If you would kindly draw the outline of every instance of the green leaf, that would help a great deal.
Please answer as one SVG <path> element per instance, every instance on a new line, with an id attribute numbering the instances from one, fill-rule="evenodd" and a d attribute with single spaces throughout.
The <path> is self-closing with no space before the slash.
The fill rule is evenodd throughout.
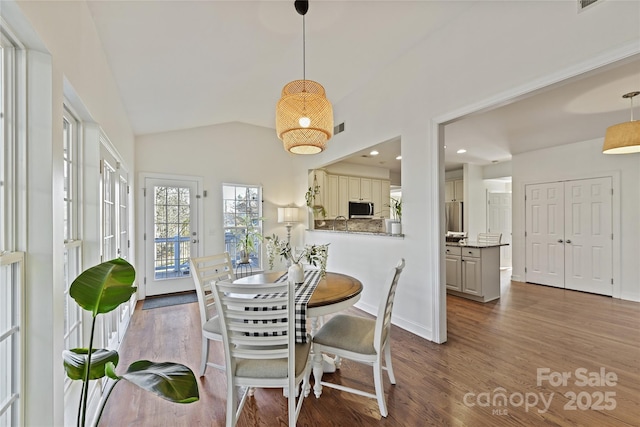
<path id="1" fill-rule="evenodd" d="M 105 367 L 105 371 L 106 375 L 107 376 L 112 379 L 117 381 L 121 379 L 115 372 L 115 364 L 111 362 L 108 362 Z"/>
<path id="2" fill-rule="evenodd" d="M 178 403 L 190 403 L 199 400 L 199 395 L 198 384 L 194 375 L 190 368 L 181 364 L 169 362 L 158 363 L 145 360 L 141 360 L 135 362 L 130 365 L 127 371 L 121 378 L 130 382 L 167 400 Z"/>
<path id="3" fill-rule="evenodd" d="M 84 376 L 87 362 L 88 349 L 84 348 L 77 348 L 63 351 L 63 364 L 68 377 L 72 380 L 84 380 Z M 119 357 L 117 351 L 104 349 L 95 349 L 92 351 L 91 364 L 91 370 L 89 374 L 89 380 L 103 378 L 105 375 L 105 368 L 108 363 L 112 363 L 114 365 L 118 365 Z"/>
<path id="4" fill-rule="evenodd" d="M 124 302 L 128 301 L 137 288 L 132 285 L 135 279 L 135 270 L 133 266 L 123 259 L 119 258 L 99 264 L 84 271 L 74 280 L 70 288 L 70 296 L 83 308 L 91 312 L 95 318 L 97 314 L 110 312 Z"/>

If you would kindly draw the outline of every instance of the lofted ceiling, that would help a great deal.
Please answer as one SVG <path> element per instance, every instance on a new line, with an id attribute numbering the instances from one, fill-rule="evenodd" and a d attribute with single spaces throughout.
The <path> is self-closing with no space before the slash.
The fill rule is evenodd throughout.
<path id="1" fill-rule="evenodd" d="M 302 77 L 302 17 L 296 13 L 292 1 L 196 1 L 182 0 L 160 1 L 88 1 L 89 6 L 134 132 L 138 135 L 231 122 L 240 122 L 275 128 L 275 107 L 284 83 Z M 602 137 L 607 126 L 629 119 L 629 102 L 621 97 L 624 93 L 640 89 L 640 58 L 595 71 L 491 110 L 464 117 L 445 126 L 445 160 L 447 170 L 461 167 L 462 163 L 488 164 L 508 160 L 514 154 L 547 147 Z M 470 6 L 467 2 L 417 1 L 339 1 L 312 0 L 306 19 L 306 78 L 323 83 L 332 103 L 337 104 L 351 92 L 363 85 L 376 69 L 382 69 Z M 367 156 L 368 150 L 357 153 L 346 161 L 398 169 L 399 140 L 379 143 L 380 156 Z M 466 154 L 455 154 L 459 148 L 466 148 Z M 386 31 L 365 31 L 369 28 L 382 28 Z"/>

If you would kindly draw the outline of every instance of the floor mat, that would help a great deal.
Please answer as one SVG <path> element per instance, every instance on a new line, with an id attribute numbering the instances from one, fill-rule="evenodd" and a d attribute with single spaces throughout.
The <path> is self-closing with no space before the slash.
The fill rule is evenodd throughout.
<path id="1" fill-rule="evenodd" d="M 184 293 L 160 296 L 150 297 L 144 300 L 142 309 L 144 310 L 175 305 L 197 302 L 197 296 L 195 292 L 190 292 L 188 293 Z"/>

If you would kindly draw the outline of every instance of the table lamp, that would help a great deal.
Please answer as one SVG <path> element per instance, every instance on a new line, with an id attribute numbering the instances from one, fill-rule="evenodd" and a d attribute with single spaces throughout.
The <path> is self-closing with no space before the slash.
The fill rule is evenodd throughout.
<path id="1" fill-rule="evenodd" d="M 299 216 L 299 209 L 296 207 L 284 207 L 282 208 L 278 208 L 278 223 L 284 223 L 286 227 L 287 231 L 287 243 L 291 244 L 290 243 L 290 239 L 291 229 L 294 223 L 299 221 L 298 214 Z"/>

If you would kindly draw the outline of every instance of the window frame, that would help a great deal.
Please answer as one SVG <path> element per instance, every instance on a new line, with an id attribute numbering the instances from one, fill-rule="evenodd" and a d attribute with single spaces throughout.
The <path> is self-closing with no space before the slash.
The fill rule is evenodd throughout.
<path id="1" fill-rule="evenodd" d="M 225 243 L 225 251 L 229 252 L 234 268 L 240 263 L 240 254 L 237 248 L 237 244 L 238 236 L 241 235 L 246 228 L 242 216 L 250 218 L 253 225 L 261 237 L 263 234 L 263 225 L 262 214 L 263 206 L 262 194 L 263 190 L 261 185 L 255 184 L 244 184 L 222 183 L 222 218 Z M 250 265 L 253 270 L 263 270 L 262 242 L 260 238 L 254 239 L 255 249 L 255 258 L 249 258 Z M 250 203 L 246 203 L 249 197 L 251 190 L 255 191 L 254 196 L 251 197 Z M 245 194 L 245 198 L 237 197 L 243 193 Z M 230 198 L 230 192 L 233 192 L 234 197 Z"/>
<path id="2" fill-rule="evenodd" d="M 84 332 L 83 311 L 74 301 L 69 294 L 71 283 L 83 270 L 83 245 L 81 232 L 82 228 L 82 206 L 80 202 L 82 179 L 82 171 L 81 167 L 82 151 L 81 147 L 83 123 L 66 101 L 63 107 L 63 137 L 64 201 L 63 199 L 65 225 L 64 234 L 64 280 L 65 284 L 64 295 L 64 323 L 63 336 L 65 349 L 84 347 Z M 71 385 L 71 380 L 65 376 L 65 389 Z"/>
<path id="3" fill-rule="evenodd" d="M 0 321 L 0 370 L 3 374 L 3 389 L 0 395 L 7 399 L 0 399 L 0 423 L 7 422 L 11 425 L 22 425 L 24 418 L 24 400 L 22 394 L 25 379 L 23 369 L 23 360 L 25 352 L 24 322 L 25 316 L 23 311 L 25 270 L 24 265 L 25 253 L 18 251 L 20 238 L 24 235 L 25 224 L 22 223 L 24 215 L 20 215 L 23 201 L 18 195 L 18 182 L 25 182 L 26 173 L 25 168 L 21 168 L 21 154 L 24 150 L 19 142 L 19 113 L 25 111 L 23 102 L 26 95 L 19 78 L 25 70 L 24 63 L 24 48 L 9 30 L 7 25 L 0 16 L 0 97 L 1 101 L 0 116 L 0 209 L 3 213 L 0 223 L 0 293 L 0 312 L 3 317 Z"/>

